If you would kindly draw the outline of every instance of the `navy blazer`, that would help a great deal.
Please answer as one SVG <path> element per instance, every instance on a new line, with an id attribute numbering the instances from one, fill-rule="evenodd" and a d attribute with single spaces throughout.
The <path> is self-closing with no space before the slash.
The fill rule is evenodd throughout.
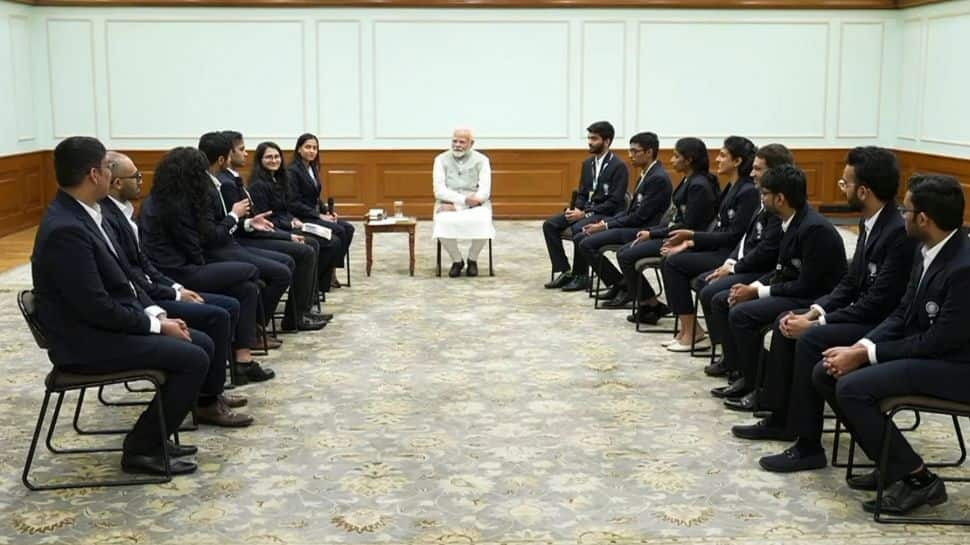
<path id="1" fill-rule="evenodd" d="M 722 192 L 716 222 L 712 230 L 693 233 L 694 251 L 707 251 L 726 250 L 735 247 L 746 232 L 752 218 L 760 205 L 760 193 L 750 177 L 743 177 L 728 185 Z"/>
<path id="2" fill-rule="evenodd" d="M 906 293 L 901 302 L 889 316 L 865 337 L 876 344 L 877 362 L 914 358 L 921 359 L 943 359 L 949 361 L 970 362 L 970 337 L 967 333 L 967 325 L 970 321 L 970 243 L 964 230 L 960 229 L 948 240 L 919 282 L 923 271 L 923 256 L 917 249 Z"/>
<path id="3" fill-rule="evenodd" d="M 608 152 L 604 158 L 598 180 L 595 176 L 595 156 L 591 156 L 583 162 L 577 199 L 576 208 L 591 214 L 606 216 L 613 216 L 624 209 L 629 175 L 626 164 L 612 152 Z M 594 180 L 597 180 L 595 188 Z"/>
<path id="4" fill-rule="evenodd" d="M 777 261 L 780 244 L 783 234 L 780 217 L 761 208 L 752 218 L 742 239 L 735 247 L 729 258 L 735 260 L 734 270 L 736 274 L 751 273 L 762 273 L 772 270 Z M 742 259 L 738 258 L 743 243 L 744 253 Z"/>
<path id="5" fill-rule="evenodd" d="M 81 204 L 68 194 L 59 190 L 47 210 L 38 230 L 31 259 L 37 318 L 49 342 L 49 358 L 54 365 L 80 365 L 92 361 L 102 361 L 127 356 L 127 348 L 121 341 L 125 335 L 150 335 L 150 321 L 144 310 L 151 302 L 147 295 L 134 288 L 122 263 L 109 246 L 97 225 Z"/>
<path id="6" fill-rule="evenodd" d="M 288 181 L 273 181 L 258 177 L 252 177 L 249 183 L 249 193 L 252 197 L 252 211 L 257 214 L 267 211 L 273 211 L 269 218 L 277 229 L 288 231 L 293 230 L 292 223 L 294 216 L 290 210 L 291 192 Z"/>
<path id="7" fill-rule="evenodd" d="M 252 197 L 245 187 L 241 176 L 236 176 L 227 170 L 223 170 L 216 176 L 221 183 L 220 190 L 221 197 L 227 208 L 230 209 L 232 205 L 241 200 L 249 199 L 253 207 L 255 207 Z M 258 238 L 291 241 L 292 238 L 290 234 L 279 230 L 269 231 L 253 230 L 248 232 L 245 228 L 235 229 L 234 236 L 241 238 L 247 238 L 254 239 Z"/>
<path id="8" fill-rule="evenodd" d="M 863 245 L 864 221 L 859 222 L 859 238 L 849 270 L 834 290 L 815 302 L 825 310 L 825 323 L 843 323 L 876 324 L 885 319 L 898 304 L 905 292 L 912 265 L 916 242 L 907 236 L 903 217 L 896 212 L 894 202 L 884 206 Z"/>
<path id="9" fill-rule="evenodd" d="M 672 204 L 675 208 L 675 213 L 669 225 L 658 225 L 649 229 L 651 239 L 662 239 L 667 237 L 671 231 L 679 229 L 689 229 L 695 231 L 702 231 L 708 228 L 715 215 L 718 199 L 718 191 L 715 187 L 715 183 L 704 173 L 693 173 L 683 179 L 672 195 Z"/>
<path id="10" fill-rule="evenodd" d="M 673 188 L 668 174 L 658 160 L 646 171 L 642 175 L 634 191 L 632 200 L 626 210 L 604 220 L 608 228 L 645 228 L 658 224 L 669 206 Z"/>
<path id="11" fill-rule="evenodd" d="M 142 251 L 156 267 L 169 276 L 180 278 L 194 273 L 207 262 L 197 223 L 190 210 L 179 210 L 166 214 L 150 194 L 142 203 L 138 217 L 139 233 Z"/>
<path id="12" fill-rule="evenodd" d="M 794 298 L 815 299 L 832 290 L 837 284 L 845 273 L 847 268 L 844 244 L 836 228 L 810 205 L 806 204 L 796 212 L 782 238 L 775 270 L 765 275 L 759 280 L 762 284 L 770 286 L 771 295 Z"/>
<path id="13" fill-rule="evenodd" d="M 324 206 L 320 203 L 323 193 L 323 181 L 319 174 L 319 170 L 314 170 L 314 176 L 318 183 L 314 183 L 302 161 L 297 158 L 287 167 L 290 186 L 290 200 L 289 204 L 291 213 L 302 221 L 317 221 Z"/>
<path id="14" fill-rule="evenodd" d="M 136 235 L 124 214 L 110 198 L 106 198 L 101 201 L 101 208 L 105 220 L 111 223 L 117 236 L 120 248 L 116 248 L 124 257 L 126 265 L 132 276 L 132 281 L 136 283 L 154 300 L 175 300 L 176 292 L 173 287 L 175 281 L 161 273 L 142 252 Z"/>

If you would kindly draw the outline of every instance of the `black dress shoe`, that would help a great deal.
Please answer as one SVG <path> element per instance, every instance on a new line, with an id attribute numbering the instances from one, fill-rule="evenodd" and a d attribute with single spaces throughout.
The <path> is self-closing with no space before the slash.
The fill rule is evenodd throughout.
<path id="1" fill-rule="evenodd" d="M 329 322 L 333 319 L 334 315 L 331 313 L 320 313 L 313 311 L 307 311 L 306 316 L 315 320 L 321 320 L 319 321 Z"/>
<path id="2" fill-rule="evenodd" d="M 788 473 L 809 470 L 820 469 L 826 467 L 827 461 L 824 450 L 813 454 L 805 455 L 800 452 L 797 447 L 793 446 L 780 454 L 762 457 L 759 461 L 760 466 L 767 471 L 779 473 Z"/>
<path id="3" fill-rule="evenodd" d="M 730 384 L 739 380 L 743 378 L 743 374 L 740 370 L 732 369 L 727 372 L 726 378 Z"/>
<path id="4" fill-rule="evenodd" d="M 632 309 L 633 298 L 628 295 L 625 290 L 621 289 L 615 297 L 601 304 L 601 308 L 614 309 Z"/>
<path id="5" fill-rule="evenodd" d="M 460 261 L 458 262 L 454 262 L 451 267 L 448 274 L 450 278 L 455 278 L 461 276 L 461 272 L 464 267 L 464 261 Z"/>
<path id="6" fill-rule="evenodd" d="M 616 284 L 607 290 L 603 292 L 596 294 L 595 299 L 602 301 L 611 301 L 617 298 L 624 290 L 620 284 Z"/>
<path id="7" fill-rule="evenodd" d="M 313 331 L 322 329 L 327 325 L 327 321 L 312 318 L 308 315 L 306 315 L 297 320 L 295 325 L 291 322 L 285 319 L 281 324 L 281 330 L 284 332 L 299 331 Z"/>
<path id="8" fill-rule="evenodd" d="M 881 512 L 890 515 L 904 515 L 924 505 L 937 506 L 947 501 L 947 495 L 944 483 L 939 477 L 934 476 L 931 483 L 921 488 L 916 488 L 910 483 L 908 478 L 894 483 L 883 496 L 882 501 Z M 863 502 L 863 509 L 867 512 L 872 513 L 876 512 L 876 499 Z"/>
<path id="9" fill-rule="evenodd" d="M 478 267 L 476 261 L 468 260 L 467 265 L 466 275 L 469 277 L 477 277 L 479 273 Z"/>
<path id="10" fill-rule="evenodd" d="M 757 405 L 757 391 L 751 391 L 742 397 L 738 398 L 729 397 L 724 400 L 723 404 L 727 409 L 743 412 L 750 412 L 754 411 Z"/>
<path id="11" fill-rule="evenodd" d="M 711 390 L 711 395 L 717 398 L 732 398 L 741 397 L 749 392 L 750 390 L 746 385 L 744 379 L 740 379 L 733 382 L 729 386 L 718 387 Z"/>
<path id="12" fill-rule="evenodd" d="M 560 289 L 571 281 L 572 275 L 570 271 L 566 271 L 558 274 L 554 279 L 549 282 L 544 284 L 545 289 Z"/>
<path id="13" fill-rule="evenodd" d="M 135 474 L 166 475 L 166 467 L 162 455 L 141 455 L 125 453 L 122 456 L 122 470 L 126 473 Z M 189 474 L 195 472 L 197 468 L 196 463 L 169 459 L 169 470 L 172 475 L 180 475 Z"/>
<path id="14" fill-rule="evenodd" d="M 719 361 L 715 363 L 708 365 L 704 367 L 704 373 L 709 376 L 715 377 L 719 377 L 726 376 L 729 370 L 727 368 L 722 362 Z"/>
<path id="15" fill-rule="evenodd" d="M 254 360 L 250 362 L 241 362 L 237 364 L 237 372 L 246 376 L 250 382 L 260 382 L 269 380 L 275 377 L 275 373 L 271 368 L 263 369 L 257 361 Z"/>
<path id="16" fill-rule="evenodd" d="M 877 491 L 877 471 L 874 470 L 866 473 L 855 475 L 846 479 L 846 482 L 849 488 L 856 490 L 871 491 Z"/>
<path id="17" fill-rule="evenodd" d="M 787 431 L 784 427 L 776 426 L 766 419 L 762 419 L 751 425 L 736 425 L 732 427 L 732 434 L 739 438 L 751 440 L 768 440 L 791 441 L 796 438 L 792 433 Z"/>
<path id="18" fill-rule="evenodd" d="M 561 288 L 562 291 L 568 292 L 585 291 L 589 286 L 589 277 L 582 275 L 574 275 L 570 282 Z"/>
<path id="19" fill-rule="evenodd" d="M 177 445 L 172 441 L 166 441 L 166 448 L 168 451 L 169 458 L 176 458 L 194 455 L 198 452 L 198 447 L 191 445 Z"/>
<path id="20" fill-rule="evenodd" d="M 646 307 L 640 307 L 638 310 L 627 316 L 627 321 L 633 323 L 637 323 L 651 325 L 656 325 L 659 323 L 660 317 Z"/>

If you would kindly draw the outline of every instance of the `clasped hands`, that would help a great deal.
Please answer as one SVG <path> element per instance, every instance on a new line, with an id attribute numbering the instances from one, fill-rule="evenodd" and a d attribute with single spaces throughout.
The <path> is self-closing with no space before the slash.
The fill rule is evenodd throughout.
<path id="1" fill-rule="evenodd" d="M 480 206 L 484 203 L 484 200 L 475 195 L 470 195 L 465 198 L 465 205 L 469 208 Z M 446 203 L 448 202 L 440 204 L 436 212 L 444 212 L 457 211 L 457 207 L 452 203 Z"/>

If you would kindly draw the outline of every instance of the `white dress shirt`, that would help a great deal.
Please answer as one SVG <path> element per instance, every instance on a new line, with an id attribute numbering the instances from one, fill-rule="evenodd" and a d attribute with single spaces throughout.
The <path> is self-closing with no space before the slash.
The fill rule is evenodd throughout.
<path id="1" fill-rule="evenodd" d="M 771 286 L 763 285 L 759 280 L 750 285 L 757 288 L 758 292 L 757 298 L 766 298 L 771 296 Z M 781 226 L 783 233 L 787 232 L 787 228 L 788 229 L 796 214 L 792 214 L 788 219 L 782 222 Z"/>
<path id="2" fill-rule="evenodd" d="M 746 240 L 747 232 L 745 232 L 742 237 L 739 243 L 738 255 L 737 259 L 733 259 L 729 258 L 725 260 L 724 265 L 728 266 L 731 273 L 735 274 L 734 265 L 744 257 L 744 245 Z M 763 202 L 755 214 L 756 218 L 764 209 Z"/>
<path id="3" fill-rule="evenodd" d="M 134 210 L 134 205 L 129 201 L 122 202 L 113 196 L 109 195 L 110 200 L 118 207 L 125 216 L 135 235 L 136 243 L 140 245 L 140 241 L 138 235 L 138 227 L 133 218 Z M 175 301 L 180 301 L 182 296 L 182 290 L 184 286 L 178 283 L 174 283 L 170 286 L 176 291 Z M 146 279 L 151 283 L 151 278 L 146 274 Z"/>

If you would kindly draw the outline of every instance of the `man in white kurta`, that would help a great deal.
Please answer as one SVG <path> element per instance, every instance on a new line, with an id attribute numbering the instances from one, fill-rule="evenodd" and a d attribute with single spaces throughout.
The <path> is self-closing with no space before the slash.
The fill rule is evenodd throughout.
<path id="1" fill-rule="evenodd" d="M 434 159 L 433 174 L 435 202 L 433 237 L 438 239 L 453 261 L 449 277 L 459 277 L 465 264 L 457 244 L 458 239 L 471 239 L 471 244 L 468 252 L 466 273 L 469 277 L 478 275 L 478 257 L 487 240 L 495 237 L 490 199 L 491 185 L 491 172 L 489 160 L 486 156 L 472 149 L 474 142 L 471 131 L 466 129 L 457 129 L 453 135 L 451 149 L 440 154 Z"/>

